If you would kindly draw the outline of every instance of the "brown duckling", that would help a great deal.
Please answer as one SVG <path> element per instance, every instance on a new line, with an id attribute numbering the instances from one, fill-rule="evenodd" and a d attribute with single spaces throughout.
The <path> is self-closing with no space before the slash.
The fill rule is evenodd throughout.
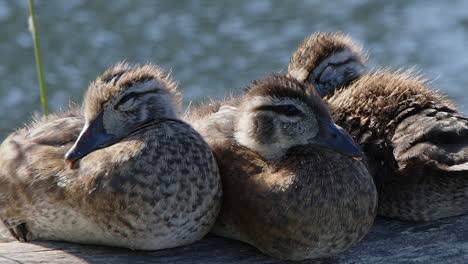
<path id="1" fill-rule="evenodd" d="M 119 64 L 107 71 L 89 86 L 84 102 L 83 114 L 70 113 L 53 117 L 39 121 L 10 135 L 0 146 L 0 218 L 19 241 L 58 240 L 90 244 L 98 244 L 146 250 L 154 250 L 189 244 L 202 238 L 213 226 L 221 204 L 221 187 L 218 169 L 210 148 L 199 134 L 189 125 L 178 118 L 180 98 L 174 81 L 158 67 L 150 65 L 132 67 L 126 64 Z"/>
<path id="2" fill-rule="evenodd" d="M 358 77 L 351 84 L 342 82 L 344 73 L 339 70 L 329 70 L 337 75 L 329 77 L 335 85 L 331 86 L 325 99 L 332 111 L 335 122 L 347 130 L 365 151 L 369 168 L 378 188 L 379 198 L 379 215 L 406 220 L 425 221 L 464 214 L 468 214 L 468 118 L 459 113 L 452 103 L 436 92 L 430 89 L 426 81 L 410 72 L 379 70 L 373 73 L 364 74 L 355 67 L 349 67 Z M 328 68 L 335 68 L 333 64 L 325 62 L 324 58 L 330 57 L 329 62 L 336 53 L 319 53 L 323 46 L 343 46 L 345 50 L 357 50 L 350 39 L 340 34 L 319 33 L 305 41 L 292 56 L 289 69 L 299 69 L 312 75 L 321 64 L 326 63 Z M 314 61 L 315 64 L 302 64 L 297 58 L 311 56 L 306 61 Z M 352 59 L 345 63 L 364 60 L 361 59 Z M 308 76 L 305 81 L 310 80 Z"/>
<path id="3" fill-rule="evenodd" d="M 292 55 L 288 68 L 288 74 L 292 77 L 302 82 L 312 83 L 322 97 L 333 93 L 335 89 L 349 84 L 358 78 L 367 71 L 365 64 L 368 58 L 364 54 L 361 45 L 348 36 L 341 33 L 333 33 L 326 32 L 314 34 L 307 38 Z"/>
<path id="4" fill-rule="evenodd" d="M 243 96 L 226 101 L 205 106 L 191 112 L 186 119 L 190 120 L 211 146 L 217 160 L 223 184 L 223 206 L 213 232 L 219 235 L 249 243 L 268 255 L 282 259 L 299 260 L 332 256 L 344 251 L 362 239 L 371 227 L 376 213 L 377 201 L 376 191 L 372 178 L 362 163 L 350 156 L 360 155 L 360 149 L 343 130 L 334 124 L 327 109 L 316 92 L 312 88 L 286 76 L 272 76 L 254 83 Z"/>

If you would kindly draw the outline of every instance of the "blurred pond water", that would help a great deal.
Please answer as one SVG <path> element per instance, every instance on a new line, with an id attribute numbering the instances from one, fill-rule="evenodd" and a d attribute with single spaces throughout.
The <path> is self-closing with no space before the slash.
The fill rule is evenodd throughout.
<path id="1" fill-rule="evenodd" d="M 67 108 L 69 101 L 80 102 L 87 85 L 109 66 L 122 60 L 139 63 L 154 62 L 172 71 L 185 95 L 185 100 L 199 100 L 208 96 L 218 99 L 247 85 L 251 80 L 261 78 L 272 72 L 285 71 L 291 53 L 306 36 L 317 31 L 342 31 L 350 34 L 367 48 L 370 55 L 369 66 L 390 66 L 394 68 L 415 66 L 432 80 L 432 86 L 450 96 L 464 113 L 468 112 L 468 1 L 462 0 L 440 1 L 417 0 L 377 1 L 353 0 L 329 1 L 236 0 L 150 1 L 137 0 L 127 1 L 42 0 L 35 2 L 51 111 Z M 41 111 L 32 42 L 27 26 L 27 0 L 0 0 L 0 104 L 2 108 L 0 115 L 0 141 L 9 133 L 29 120 L 32 113 Z"/>

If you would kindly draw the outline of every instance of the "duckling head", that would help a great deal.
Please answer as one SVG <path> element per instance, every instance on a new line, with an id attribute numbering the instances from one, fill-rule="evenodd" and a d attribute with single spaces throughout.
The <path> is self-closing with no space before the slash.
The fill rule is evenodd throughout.
<path id="1" fill-rule="evenodd" d="M 119 141 L 150 121 L 160 118 L 176 118 L 180 109 L 180 96 L 176 89 L 176 84 L 169 76 L 156 66 L 152 65 L 137 66 L 133 67 L 125 63 L 120 63 L 107 71 L 90 84 L 84 99 L 84 110 L 85 124 L 77 140 L 71 149 L 65 154 L 65 161 L 72 167 L 74 162 L 84 157 L 95 150 L 109 146 Z"/>
<path id="2" fill-rule="evenodd" d="M 302 43 L 291 56 L 288 68 L 288 72 L 290 76 L 302 82 L 307 82 L 312 83 L 322 97 L 328 95 L 332 95 L 337 88 L 347 85 L 361 76 L 366 70 L 365 63 L 367 59 L 366 55 L 363 55 L 362 47 L 347 35 L 340 33 L 321 32 L 313 34 Z"/>
<path id="3" fill-rule="evenodd" d="M 361 156 L 361 151 L 359 147 L 343 129 L 333 123 L 330 113 L 315 90 L 311 85 L 302 83 L 292 78 L 278 75 L 274 75 L 261 81 L 255 81 L 253 87 L 247 89 L 241 101 L 240 112 L 235 128 L 234 137 L 239 144 L 255 151 L 268 160 L 276 160 L 286 153 L 291 147 L 303 145 L 312 145 L 329 149 L 355 157 Z"/>

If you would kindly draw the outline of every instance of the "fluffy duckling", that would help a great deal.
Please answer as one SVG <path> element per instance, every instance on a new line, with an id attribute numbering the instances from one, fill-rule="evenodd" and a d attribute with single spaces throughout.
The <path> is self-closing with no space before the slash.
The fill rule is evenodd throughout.
<path id="1" fill-rule="evenodd" d="M 333 33 L 326 32 L 322 33 L 317 33 L 312 35 L 303 42 L 292 55 L 288 68 L 288 74 L 292 77 L 302 82 L 312 83 L 322 97 L 333 94 L 335 89 L 349 84 L 358 78 L 367 71 L 365 64 L 367 57 L 363 52 L 362 46 L 348 36 L 341 33 Z"/>
<path id="2" fill-rule="evenodd" d="M 343 130 L 334 124 L 328 111 L 313 88 L 285 76 L 273 76 L 255 83 L 243 96 L 223 102 L 213 103 L 194 111 L 187 117 L 210 144 L 218 163 L 223 184 L 223 202 L 221 212 L 214 229 L 215 234 L 249 243 L 268 255 L 282 259 L 299 260 L 332 256 L 344 251 L 362 239 L 371 227 L 376 213 L 377 197 L 373 180 L 362 163 L 350 157 L 360 155 L 360 149 Z"/>
<path id="3" fill-rule="evenodd" d="M 178 118 L 180 98 L 174 81 L 158 67 L 150 65 L 132 67 L 126 64 L 120 64 L 107 71 L 89 86 L 84 102 L 83 114 L 69 113 L 39 121 L 10 135 L 0 146 L 0 218 L 15 238 L 22 241 L 45 240 L 59 240 L 90 244 L 99 244 L 145 250 L 153 250 L 185 245 L 200 239 L 211 229 L 218 214 L 221 201 L 221 187 L 218 169 L 210 148 L 199 134 L 189 125 Z"/>
<path id="4" fill-rule="evenodd" d="M 335 122 L 345 128 L 363 148 L 367 155 L 367 163 L 377 185 L 379 196 L 379 215 L 405 220 L 426 221 L 468 213 L 468 118 L 459 113 L 451 102 L 429 88 L 427 82 L 411 72 L 380 70 L 373 73 L 362 74 L 358 67 L 346 66 L 363 59 L 354 59 L 357 53 L 343 65 L 362 77 L 349 84 L 341 81 L 345 78 L 341 70 L 329 70 L 336 76 L 330 76 L 334 85 L 330 87 L 328 95 L 325 99 L 332 111 Z M 336 68 L 334 64 L 326 62 L 341 56 L 336 53 L 320 53 L 307 51 L 320 51 L 322 46 L 343 46 L 345 51 L 356 50 L 349 38 L 339 34 L 319 33 L 305 41 L 298 49 L 292 57 L 289 69 L 301 69 L 311 75 L 325 63 L 327 68 Z M 303 64 L 295 58 L 308 57 L 307 61 L 315 61 L 315 64 Z"/>

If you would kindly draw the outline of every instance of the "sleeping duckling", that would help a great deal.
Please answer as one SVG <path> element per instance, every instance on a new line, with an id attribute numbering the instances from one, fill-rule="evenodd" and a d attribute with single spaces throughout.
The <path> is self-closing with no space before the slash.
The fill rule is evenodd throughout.
<path id="1" fill-rule="evenodd" d="M 97 244 L 145 250 L 155 250 L 189 244 L 202 238 L 213 227 L 221 202 L 221 187 L 218 169 L 210 148 L 199 134 L 189 125 L 178 118 L 180 96 L 172 79 L 158 67 L 150 65 L 132 67 L 126 64 L 119 64 L 106 72 L 90 85 L 84 100 L 83 115 L 73 112 L 38 121 L 10 135 L 0 146 L 0 218 L 14 237 L 21 241 L 48 240 L 57 240 L 91 244 Z"/>
<path id="2" fill-rule="evenodd" d="M 327 68 L 330 73 L 327 77 L 332 85 L 328 87 L 326 101 L 331 109 L 335 122 L 345 128 L 361 146 L 367 155 L 367 163 L 376 183 L 379 195 L 379 215 L 413 221 L 429 221 L 468 213 L 468 118 L 459 113 L 451 102 L 429 88 L 427 82 L 411 72 L 382 70 L 364 74 L 358 64 L 363 61 L 350 38 L 340 34 L 318 33 L 306 40 L 296 51 L 291 59 L 289 67 L 291 75 L 307 82 L 317 77 L 310 77 L 321 68 Z M 344 82 L 343 70 L 333 70 L 338 66 L 330 62 L 344 50 L 349 55 L 338 67 L 346 67 L 355 78 L 352 83 Z M 343 48 L 327 53 L 322 53 L 323 46 L 339 46 Z M 306 65 L 296 58 L 307 58 L 315 63 Z M 293 72 L 303 72 L 304 78 Z"/>
<path id="3" fill-rule="evenodd" d="M 312 35 L 303 42 L 292 55 L 290 61 L 288 68 L 288 75 L 302 82 L 312 83 L 322 97 L 333 94 L 336 89 L 348 85 L 367 71 L 365 64 L 368 56 L 364 54 L 362 46 L 347 35 L 340 33 L 333 33 L 326 32 L 322 33 L 317 33 Z"/>
<path id="4" fill-rule="evenodd" d="M 285 76 L 272 76 L 255 83 L 243 96 L 222 102 L 216 102 L 193 111 L 186 117 L 210 144 L 218 163 L 223 184 L 223 202 L 221 212 L 214 229 L 215 234 L 249 243 L 268 255 L 282 259 L 299 260 L 332 256 L 344 251 L 362 239 L 371 227 L 376 213 L 377 197 L 373 180 L 362 163 L 350 156 L 360 156 L 360 149 L 343 130 L 334 124 L 328 111 L 313 88 Z"/>

